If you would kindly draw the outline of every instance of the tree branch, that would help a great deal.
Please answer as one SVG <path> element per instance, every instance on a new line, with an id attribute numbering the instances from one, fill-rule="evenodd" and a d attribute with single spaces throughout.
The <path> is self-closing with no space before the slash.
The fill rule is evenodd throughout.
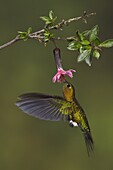
<path id="1" fill-rule="evenodd" d="M 5 48 L 11 45 L 20 40 L 20 38 L 18 34 L 14 39 L 0 46 L 0 50 L 1 49 Z"/>
<path id="2" fill-rule="evenodd" d="M 88 14 L 87 15 L 86 10 L 83 15 L 78 17 L 71 18 L 67 20 L 65 20 L 63 19 L 62 21 L 55 25 L 47 28 L 49 29 L 47 30 L 50 30 L 57 29 L 55 30 L 60 29 L 64 26 L 68 26 L 71 22 L 77 21 L 82 19 L 83 20 L 88 18 L 88 17 L 96 15 L 96 13 L 92 13 Z M 33 33 L 32 33 L 29 35 L 30 37 L 31 38 L 35 36 L 36 39 L 36 35 L 37 35 L 41 34 L 45 32 L 45 29 L 43 29 L 38 31 L 37 31 Z"/>
<path id="3" fill-rule="evenodd" d="M 92 13 L 88 14 L 85 12 L 84 13 L 82 16 L 71 18 L 67 20 L 64 20 L 64 19 L 60 22 L 57 24 L 53 26 L 48 26 L 47 29 L 50 30 L 61 30 L 63 26 L 67 26 L 72 22 L 77 21 L 82 19 L 85 23 L 86 21 L 86 20 L 88 17 L 96 15 L 96 13 Z M 41 29 L 41 30 L 28 34 L 28 38 L 31 39 L 36 39 L 42 42 L 44 41 L 44 35 L 43 35 L 45 31 L 45 28 Z M 0 50 L 1 49 L 5 48 L 21 40 L 25 40 L 21 38 L 20 35 L 17 35 L 14 39 L 0 46 Z M 66 40 L 70 37 L 67 38 L 55 37 L 55 40 Z"/>

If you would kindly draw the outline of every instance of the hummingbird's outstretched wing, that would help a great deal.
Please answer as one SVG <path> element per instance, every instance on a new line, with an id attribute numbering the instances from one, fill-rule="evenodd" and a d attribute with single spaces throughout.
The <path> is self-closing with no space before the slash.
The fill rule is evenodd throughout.
<path id="1" fill-rule="evenodd" d="M 16 106 L 17 106 L 24 112 L 31 116 L 46 120 L 58 121 L 61 120 L 68 120 L 69 116 L 69 108 L 71 107 L 69 102 L 65 101 L 65 99 L 61 97 L 57 96 L 53 96 L 37 93 L 26 93 L 28 94 L 24 94 L 18 97 L 18 101 L 16 102 Z"/>

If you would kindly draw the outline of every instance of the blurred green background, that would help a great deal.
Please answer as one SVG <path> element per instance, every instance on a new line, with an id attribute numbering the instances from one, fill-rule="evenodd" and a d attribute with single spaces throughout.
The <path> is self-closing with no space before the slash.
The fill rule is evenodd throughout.
<path id="1" fill-rule="evenodd" d="M 66 43 L 62 42 L 58 43 L 62 53 L 63 64 L 65 69 L 73 68 L 77 71 L 74 76 L 73 80 L 68 79 L 76 87 L 76 96 L 84 109 L 89 120 L 95 144 L 95 150 L 91 157 L 88 158 L 83 137 L 81 131 L 77 128 L 70 128 L 66 122 L 53 122 L 38 120 L 23 113 L 14 105 L 17 99 L 17 96 L 26 92 L 39 92 L 62 95 L 62 84 L 53 84 L 51 80 L 56 71 L 52 52 L 53 48 L 53 44 L 48 44 L 46 48 L 41 44 L 33 40 L 29 40 L 26 43 L 22 41 L 0 51 L 0 170 L 71 170 L 113 170 L 113 48 L 103 50 L 100 60 L 94 60 L 92 67 L 88 66 L 84 63 L 77 64 L 76 59 L 76 53 L 71 52 L 66 49 Z M 80 21 L 72 25 L 66 29 L 65 33 L 72 35 L 74 31 L 79 29 L 81 31 L 92 28 L 94 25 L 98 24 L 100 28 L 100 36 L 102 40 L 113 38 L 113 1 L 111 0 L 98 1 L 84 0 L 67 0 L 63 1 L 59 0 L 55 1 L 49 0 L 45 1 L 41 0 L 31 0 L 33 1 L 21 0 L 17 1 L 11 0 L 1 0 L 0 7 L 0 45 L 15 37 L 18 30 L 25 31 L 30 25 L 33 29 L 33 31 L 39 30 L 43 27 L 43 23 L 39 18 L 40 16 L 47 15 L 50 10 L 52 9 L 58 17 L 59 22 L 63 18 L 65 19 L 83 14 L 84 10 L 97 13 L 97 16 L 88 18 L 88 24 L 86 25 Z"/>

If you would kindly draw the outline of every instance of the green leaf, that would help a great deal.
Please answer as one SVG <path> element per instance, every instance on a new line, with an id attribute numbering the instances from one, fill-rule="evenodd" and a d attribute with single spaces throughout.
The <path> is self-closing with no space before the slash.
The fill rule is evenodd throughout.
<path id="1" fill-rule="evenodd" d="M 89 39 L 90 41 L 94 41 L 97 37 L 99 30 L 99 29 L 98 25 L 97 25 L 93 27 L 90 33 Z"/>
<path id="2" fill-rule="evenodd" d="M 26 41 L 28 37 L 28 33 L 26 32 L 18 31 L 18 32 L 20 39 L 24 39 L 22 40 Z"/>
<path id="3" fill-rule="evenodd" d="M 46 16 L 41 16 L 40 18 L 44 21 L 46 22 L 50 20 L 50 18 Z"/>
<path id="4" fill-rule="evenodd" d="M 49 16 L 42 16 L 40 17 L 45 23 L 47 25 L 53 24 L 54 22 L 57 18 L 58 17 L 54 17 L 54 14 L 52 10 L 49 12 Z"/>
<path id="5" fill-rule="evenodd" d="M 45 23 L 47 25 L 52 23 L 52 21 L 49 17 L 45 16 L 41 17 L 40 17 Z"/>
<path id="6" fill-rule="evenodd" d="M 108 48 L 113 47 L 113 39 L 108 39 L 110 40 L 107 40 L 103 42 L 99 45 L 99 47 L 103 47 Z"/>
<path id="7" fill-rule="evenodd" d="M 78 31 L 77 30 L 76 34 L 79 40 L 82 41 L 84 40 L 84 38 L 82 34 Z"/>
<path id="8" fill-rule="evenodd" d="M 89 55 L 86 59 L 85 57 L 85 61 L 90 67 L 91 65 L 91 56 Z"/>
<path id="9" fill-rule="evenodd" d="M 100 42 L 99 38 L 96 38 L 93 42 L 94 45 L 97 46 L 101 43 Z"/>
<path id="10" fill-rule="evenodd" d="M 27 31 L 28 35 L 29 34 L 32 32 L 32 28 L 30 26 Z"/>
<path id="11" fill-rule="evenodd" d="M 49 12 L 49 17 L 52 21 L 54 17 L 54 14 L 52 10 Z"/>
<path id="12" fill-rule="evenodd" d="M 86 46 L 90 44 L 91 43 L 87 40 L 83 40 L 81 43 L 82 45 L 86 45 Z"/>
<path id="13" fill-rule="evenodd" d="M 86 50 L 91 50 L 92 46 L 91 48 L 91 45 L 81 45 L 79 49 L 78 49 L 80 53 L 84 53 L 82 52 Z"/>
<path id="14" fill-rule="evenodd" d="M 99 59 L 100 55 L 100 53 L 96 50 L 93 51 L 93 56 L 98 59 Z"/>
<path id="15" fill-rule="evenodd" d="M 90 30 L 85 30 L 87 31 L 82 32 L 83 37 L 87 37 L 90 33 Z"/>
<path id="16" fill-rule="evenodd" d="M 24 31 L 25 32 L 19 31 L 18 32 L 20 39 L 23 39 L 25 42 L 27 40 L 30 33 L 31 33 L 32 29 L 30 26 L 26 32 Z"/>
<path id="17" fill-rule="evenodd" d="M 80 42 L 74 41 L 73 41 L 69 43 L 67 49 L 72 50 L 78 50 L 81 46 Z"/>
<path id="18" fill-rule="evenodd" d="M 79 52 L 80 54 L 83 53 L 84 50 L 82 45 L 79 49 Z"/>
<path id="19" fill-rule="evenodd" d="M 44 36 L 44 41 L 47 42 L 52 38 L 54 37 L 54 33 L 53 35 L 48 29 L 45 29 Z"/>
<path id="20" fill-rule="evenodd" d="M 84 60 L 88 57 L 89 57 L 91 53 L 91 49 L 89 50 L 85 50 L 80 54 L 79 55 L 77 59 L 78 62 L 80 62 Z"/>
<path id="21" fill-rule="evenodd" d="M 53 12 L 52 9 L 49 13 L 49 17 L 51 21 L 52 24 L 57 18 L 58 17 L 55 17 Z"/>

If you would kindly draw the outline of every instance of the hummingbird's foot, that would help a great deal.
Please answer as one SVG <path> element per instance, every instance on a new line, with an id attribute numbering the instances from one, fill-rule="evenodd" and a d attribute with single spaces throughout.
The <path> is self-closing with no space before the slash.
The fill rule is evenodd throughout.
<path id="1" fill-rule="evenodd" d="M 71 119 L 69 122 L 70 127 L 74 127 L 79 125 L 77 123 L 72 121 Z"/>

